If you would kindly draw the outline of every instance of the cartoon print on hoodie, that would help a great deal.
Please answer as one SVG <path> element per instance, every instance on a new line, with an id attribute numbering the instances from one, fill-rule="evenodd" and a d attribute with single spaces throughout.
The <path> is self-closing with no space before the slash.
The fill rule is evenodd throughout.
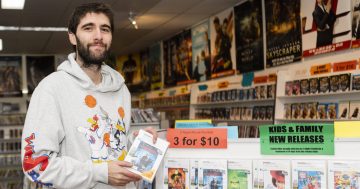
<path id="1" fill-rule="evenodd" d="M 113 160 L 123 160 L 126 155 L 126 133 L 125 124 L 123 120 L 124 116 L 124 111 L 122 107 L 118 108 L 118 112 L 120 117 L 116 122 L 111 119 L 108 114 L 101 106 L 97 104 L 96 99 L 90 95 L 85 96 L 85 104 L 90 108 L 95 108 L 96 114 L 92 118 L 88 118 L 87 122 L 91 125 L 88 127 L 78 126 L 78 131 L 84 134 L 89 142 L 92 152 L 91 157 L 94 163 L 99 163 L 104 161 Z"/>

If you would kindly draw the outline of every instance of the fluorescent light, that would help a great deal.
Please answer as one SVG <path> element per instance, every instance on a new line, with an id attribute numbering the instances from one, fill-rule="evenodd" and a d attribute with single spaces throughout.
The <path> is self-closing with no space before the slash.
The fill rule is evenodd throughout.
<path id="1" fill-rule="evenodd" d="M 22 9 L 24 8 L 25 0 L 1 0 L 1 8 L 4 9 Z"/>
<path id="2" fill-rule="evenodd" d="M 0 51 L 4 50 L 3 49 L 3 46 L 2 39 L 0 39 Z"/>
<path id="3" fill-rule="evenodd" d="M 0 26 L 0 31 L 46 31 L 63 32 L 67 32 L 68 30 L 68 28 L 64 27 L 27 27 L 11 26 Z"/>

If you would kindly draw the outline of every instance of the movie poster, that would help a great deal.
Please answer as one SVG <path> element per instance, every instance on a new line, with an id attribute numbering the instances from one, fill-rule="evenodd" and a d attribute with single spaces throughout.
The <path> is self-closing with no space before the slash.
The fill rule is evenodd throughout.
<path id="1" fill-rule="evenodd" d="M 143 78 L 142 77 L 142 67 L 140 64 L 140 57 L 139 53 L 134 53 L 136 54 L 131 54 L 120 56 L 117 59 L 117 71 L 119 71 L 124 78 L 125 79 L 125 83 L 130 91 L 131 92 L 140 92 L 143 90 L 142 85 Z"/>
<path id="2" fill-rule="evenodd" d="M 192 77 L 192 52 L 191 31 L 187 30 L 183 32 L 174 36 L 168 40 L 164 42 L 164 50 L 165 72 L 165 85 L 168 86 L 187 84 L 195 82 L 195 81 Z M 166 80 L 169 79 L 169 81 Z"/>
<path id="3" fill-rule="evenodd" d="M 21 96 L 22 94 L 22 76 L 21 78 L 22 72 L 21 61 L 21 57 L 15 56 L 2 56 L 4 57 L 0 57 L 0 76 L 1 80 L 0 85 L 0 96 Z"/>
<path id="4" fill-rule="evenodd" d="M 306 57 L 326 53 L 350 48 L 352 31 L 351 33 L 351 1 L 335 0 L 308 0 L 301 2 L 302 28 L 303 50 L 303 56 Z"/>
<path id="5" fill-rule="evenodd" d="M 51 73 L 55 71 L 55 57 L 53 56 L 27 56 L 26 59 L 27 79 L 28 94 L 32 94 L 37 85 L 39 84 L 41 80 Z"/>
<path id="6" fill-rule="evenodd" d="M 301 38 L 300 6 L 300 0 L 265 0 L 266 26 L 266 39 L 267 43 L 266 62 L 266 68 L 278 66 L 295 62 L 301 60 L 302 53 Z"/>
<path id="7" fill-rule="evenodd" d="M 240 73 L 244 73 L 253 71 L 262 70 L 264 69 L 264 59 L 263 40 L 262 17 L 262 7 L 261 0 L 248 0 L 243 3 L 235 7 L 234 6 L 235 20 L 235 25 L 236 47 L 236 61 L 237 69 Z"/>
<path id="8" fill-rule="evenodd" d="M 158 90 L 163 87 L 162 86 L 161 77 L 162 79 L 162 73 L 161 54 L 161 44 L 159 43 L 157 43 L 149 47 L 149 73 L 151 73 L 150 80 L 151 86 L 151 90 Z"/>
<path id="9" fill-rule="evenodd" d="M 142 91 L 149 91 L 150 89 L 150 82 L 151 74 L 149 64 L 149 50 L 148 48 L 144 49 L 146 50 L 140 51 L 140 67 L 142 81 L 141 82 Z"/>
<path id="10" fill-rule="evenodd" d="M 216 15 L 210 18 L 210 30 L 211 52 L 211 73 L 212 73 L 211 77 L 214 78 L 230 75 L 234 74 L 235 62 L 236 61 L 235 54 L 235 48 L 234 25 L 234 16 L 233 9 L 231 8 Z"/>
<path id="11" fill-rule="evenodd" d="M 357 48 L 360 47 L 360 0 L 352 0 L 352 9 L 353 13 L 352 24 L 352 46 L 353 48 Z"/>
<path id="12" fill-rule="evenodd" d="M 211 77 L 211 64 L 210 45 L 209 32 L 210 34 L 209 27 L 209 20 L 206 21 L 196 26 L 191 29 L 192 37 L 192 68 L 193 72 L 192 74 L 194 79 L 199 82 L 200 81 L 205 81 L 210 79 Z"/>

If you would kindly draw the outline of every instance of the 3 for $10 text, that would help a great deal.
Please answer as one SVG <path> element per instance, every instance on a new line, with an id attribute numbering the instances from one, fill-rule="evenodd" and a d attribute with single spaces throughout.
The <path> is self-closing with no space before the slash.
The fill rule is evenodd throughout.
<path id="1" fill-rule="evenodd" d="M 174 137 L 174 145 L 178 145 L 181 144 L 185 146 L 193 146 L 197 145 L 198 141 L 202 146 L 208 145 L 209 146 L 218 146 L 220 142 L 219 138 L 217 137 L 201 137 L 200 141 L 197 140 L 199 139 L 194 139 L 186 137 L 181 138 L 177 137 Z"/>

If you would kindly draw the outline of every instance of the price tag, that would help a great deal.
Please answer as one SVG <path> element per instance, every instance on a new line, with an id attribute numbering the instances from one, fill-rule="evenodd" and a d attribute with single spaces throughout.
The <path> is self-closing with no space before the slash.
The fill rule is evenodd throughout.
<path id="1" fill-rule="evenodd" d="M 170 148 L 227 148 L 227 129 L 225 128 L 207 128 L 205 129 L 168 129 L 167 134 L 167 139 L 170 143 Z"/>
<path id="2" fill-rule="evenodd" d="M 265 83 L 268 81 L 268 76 L 257 76 L 259 77 L 254 77 L 254 84 L 258 84 Z"/>
<path id="3" fill-rule="evenodd" d="M 353 61 L 342 62 L 338 63 L 334 63 L 333 67 L 333 71 L 335 72 L 344 71 L 350 70 L 354 70 L 356 69 L 357 61 L 355 60 L 351 60 Z"/>
<path id="4" fill-rule="evenodd" d="M 219 89 L 223 88 L 227 88 L 229 86 L 229 82 L 227 81 L 223 81 L 225 82 L 219 82 L 218 84 L 218 88 L 221 88 Z"/>
<path id="5" fill-rule="evenodd" d="M 331 63 L 326 64 L 313 66 L 312 66 L 310 70 L 311 75 L 315 75 L 329 73 L 331 72 Z"/>
<path id="6" fill-rule="evenodd" d="M 268 78 L 269 82 L 276 82 L 277 78 L 277 74 L 275 73 L 271 74 L 269 74 Z"/>

